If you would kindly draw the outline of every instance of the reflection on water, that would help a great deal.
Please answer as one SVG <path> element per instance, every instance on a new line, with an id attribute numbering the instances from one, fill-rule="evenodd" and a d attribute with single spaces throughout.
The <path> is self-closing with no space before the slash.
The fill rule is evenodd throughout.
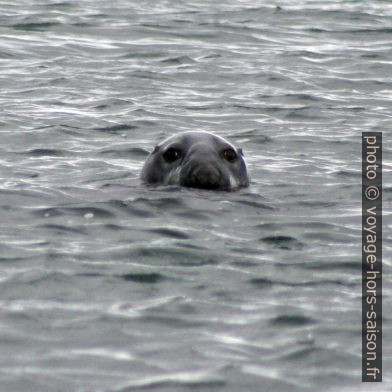
<path id="1" fill-rule="evenodd" d="M 388 131 L 391 127 L 390 104 L 390 41 L 392 10 L 385 2 L 280 1 L 273 4 L 231 0 L 224 4 L 179 2 L 67 1 L 0 2 L 1 115 L 0 120 L 0 342 L 0 389 L 16 391 L 135 391 L 139 390 L 178 391 L 189 390 L 232 391 L 377 390 L 381 387 L 361 386 L 360 182 L 360 132 L 384 130 L 385 212 L 390 199 Z M 141 184 L 138 175 L 145 159 L 157 141 L 186 129 L 215 132 L 243 148 L 250 169 L 251 187 L 234 192 L 218 192 L 167 187 L 148 187 Z M 388 339 L 390 240 L 384 238 L 384 336 Z M 384 344 L 384 370 L 391 364 L 391 352 Z M 391 387 L 391 377 L 384 371 L 384 388 Z"/>

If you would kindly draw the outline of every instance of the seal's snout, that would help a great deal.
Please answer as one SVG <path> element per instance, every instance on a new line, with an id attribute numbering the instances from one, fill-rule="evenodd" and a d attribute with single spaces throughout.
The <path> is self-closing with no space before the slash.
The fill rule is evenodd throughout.
<path id="1" fill-rule="evenodd" d="M 222 174 L 216 166 L 211 163 L 201 163 L 194 165 L 192 165 L 188 171 L 184 171 L 183 175 L 181 177 L 181 185 L 188 187 L 207 189 L 218 189 L 222 187 Z"/>

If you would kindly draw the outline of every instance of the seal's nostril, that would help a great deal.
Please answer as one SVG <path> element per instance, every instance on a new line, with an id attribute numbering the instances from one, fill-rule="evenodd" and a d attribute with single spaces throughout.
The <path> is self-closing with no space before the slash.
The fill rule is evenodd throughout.
<path id="1" fill-rule="evenodd" d="M 220 187 L 223 180 L 223 176 L 219 169 L 212 164 L 204 163 L 202 164 L 198 163 L 193 166 L 185 178 L 184 185 L 186 186 L 199 188 L 210 189 L 216 189 Z"/>
<path id="2" fill-rule="evenodd" d="M 195 176 L 201 179 L 201 180 L 206 179 L 219 179 L 220 176 L 217 168 L 211 165 L 204 165 L 206 166 L 201 166 L 197 168 L 194 172 Z"/>

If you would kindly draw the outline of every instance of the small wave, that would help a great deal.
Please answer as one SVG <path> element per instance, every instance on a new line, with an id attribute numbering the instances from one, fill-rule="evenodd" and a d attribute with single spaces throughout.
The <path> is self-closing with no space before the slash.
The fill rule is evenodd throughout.
<path id="1" fill-rule="evenodd" d="M 165 277 L 165 276 L 159 273 L 129 273 L 125 274 L 119 275 L 117 277 L 121 279 L 126 281 L 130 281 L 138 283 L 158 283 L 168 278 Z"/>
<path id="2" fill-rule="evenodd" d="M 275 248 L 277 248 L 287 250 L 296 250 L 304 248 L 304 244 L 299 241 L 295 238 L 287 236 L 283 236 L 279 235 L 277 236 L 270 236 L 262 238 L 261 241 L 270 245 Z"/>
<path id="3" fill-rule="evenodd" d="M 96 128 L 93 129 L 100 132 L 107 133 L 116 134 L 121 132 L 126 131 L 132 130 L 138 128 L 136 125 L 130 124 L 116 124 L 116 125 L 104 127 Z"/>
<path id="4" fill-rule="evenodd" d="M 175 244 L 175 246 L 155 246 L 151 245 L 143 246 L 139 246 L 127 251 L 122 252 L 121 256 L 126 257 L 132 260 L 136 260 L 141 258 L 145 260 L 149 260 L 154 263 L 163 263 L 166 265 L 172 265 L 188 267 L 195 267 L 207 265 L 214 265 L 218 264 L 221 258 L 217 255 L 212 254 L 207 250 L 203 248 L 192 248 L 184 246 L 181 244 Z"/>
<path id="5" fill-rule="evenodd" d="M 53 27 L 61 25 L 61 23 L 57 22 L 42 22 L 40 23 L 18 23 L 11 26 L 13 29 L 18 30 L 29 31 L 33 31 L 42 32 L 50 30 Z"/>
<path id="6" fill-rule="evenodd" d="M 172 57 L 162 60 L 161 61 L 162 64 L 172 65 L 176 65 L 191 64 L 195 63 L 196 61 L 191 58 L 187 56 L 179 56 L 175 57 Z"/>
<path id="7" fill-rule="evenodd" d="M 169 391 L 183 391 L 187 390 L 191 391 L 193 390 L 197 391 L 201 390 L 205 391 L 209 390 L 214 391 L 225 387 L 226 381 L 215 375 L 209 370 L 201 370 L 203 371 L 179 372 L 173 372 L 169 374 L 165 374 L 156 376 L 145 377 L 135 380 L 128 385 L 130 386 L 121 387 L 112 391 L 115 392 L 129 392 L 150 390 Z"/>
<path id="8" fill-rule="evenodd" d="M 67 232 L 79 234 L 87 234 L 86 230 L 82 228 L 73 227 L 57 224 L 48 224 L 44 225 L 40 225 L 36 227 L 40 228 L 49 229 L 49 230 L 54 231 L 59 233 L 63 232 Z"/>
<path id="9" fill-rule="evenodd" d="M 57 149 L 50 149 L 39 148 L 31 150 L 30 150 L 23 152 L 18 153 L 21 154 L 36 157 L 42 157 L 47 156 L 58 157 L 70 155 L 70 152 L 65 150 Z"/>
<path id="10" fill-rule="evenodd" d="M 316 320 L 310 317 L 305 316 L 297 314 L 284 314 L 275 317 L 269 320 L 270 323 L 276 326 L 302 326 L 316 323 Z"/>
<path id="11" fill-rule="evenodd" d="M 327 285 L 332 285 L 345 286 L 349 287 L 356 286 L 356 283 L 346 281 L 342 280 L 319 280 L 300 282 L 291 282 L 279 280 L 274 280 L 266 278 L 252 278 L 247 282 L 257 287 L 263 288 L 274 285 L 274 286 L 278 285 L 290 287 L 319 287 L 319 286 L 323 287 Z"/>
<path id="12" fill-rule="evenodd" d="M 111 205 L 122 212 L 123 213 L 127 213 L 125 214 L 130 215 L 138 217 L 142 217 L 146 218 L 155 216 L 154 212 L 149 208 L 143 205 L 141 205 L 141 206 L 136 203 L 132 202 L 128 202 L 116 200 L 112 200 L 108 203 Z"/>
<path id="13" fill-rule="evenodd" d="M 159 228 L 155 229 L 150 229 L 146 231 L 148 232 L 161 235 L 162 236 L 164 236 L 177 239 L 187 239 L 191 238 L 190 236 L 182 231 L 177 230 L 168 228 Z"/>
<path id="14" fill-rule="evenodd" d="M 106 149 L 100 152 L 100 154 L 105 155 L 110 155 L 114 157 L 121 158 L 126 158 L 139 156 L 140 157 L 144 157 L 148 156 L 149 152 L 144 149 L 136 147 L 130 147 L 132 148 L 122 149 Z"/>
<path id="15" fill-rule="evenodd" d="M 81 216 L 87 218 L 92 218 L 96 217 L 103 218 L 114 218 L 115 214 L 102 208 L 92 207 L 78 207 L 56 207 L 40 209 L 33 212 L 34 215 L 46 218 L 52 217 L 56 217 L 64 215 L 70 215 Z"/>

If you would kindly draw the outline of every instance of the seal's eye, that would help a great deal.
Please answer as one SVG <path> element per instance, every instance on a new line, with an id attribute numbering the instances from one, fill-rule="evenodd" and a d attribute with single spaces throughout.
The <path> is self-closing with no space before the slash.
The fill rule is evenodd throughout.
<path id="1" fill-rule="evenodd" d="M 181 155 L 181 151 L 179 149 L 171 147 L 164 152 L 163 155 L 164 160 L 168 163 L 172 163 L 179 159 Z"/>
<path id="2" fill-rule="evenodd" d="M 235 162 L 237 159 L 237 153 L 232 148 L 228 148 L 223 151 L 223 156 L 227 161 L 231 162 Z"/>

